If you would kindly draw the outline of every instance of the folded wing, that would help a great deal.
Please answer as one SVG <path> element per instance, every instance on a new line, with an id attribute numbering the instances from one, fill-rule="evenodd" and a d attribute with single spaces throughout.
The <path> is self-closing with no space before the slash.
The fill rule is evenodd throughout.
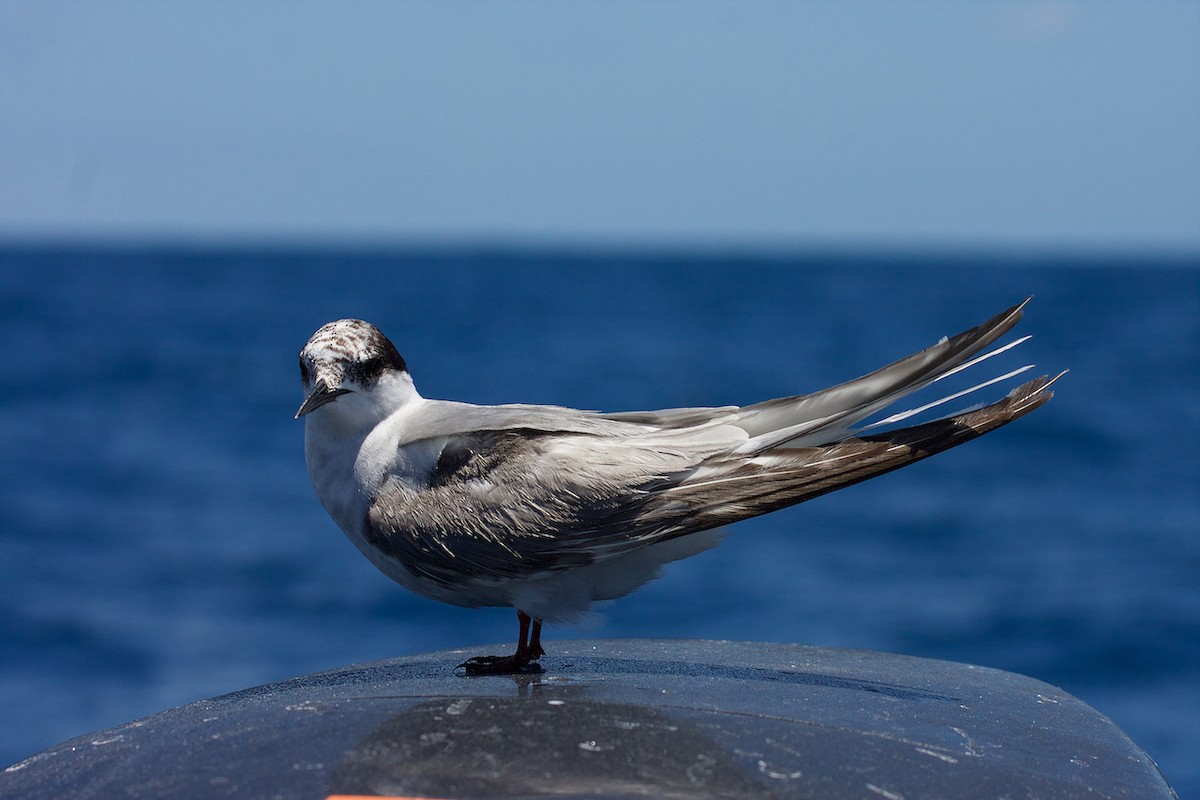
<path id="1" fill-rule="evenodd" d="M 920 425 L 865 435 L 849 435 L 854 425 L 905 396 L 1013 345 L 978 355 L 1019 321 L 1024 302 L 978 326 L 863 377 L 820 392 L 747 406 L 601 414 L 537 406 L 470 407 L 462 414 L 447 406 L 429 427 L 441 455 L 425 487 L 414 490 L 410 483 L 384 484 L 368 512 L 367 537 L 421 579 L 448 586 L 536 576 L 606 560 L 646 546 L 773 511 L 888 472 L 970 440 L 1023 416 L 1049 400 L 1052 381 L 1044 377 L 1022 384 L 998 402 Z M 888 419 L 899 422 L 909 411 Z"/>

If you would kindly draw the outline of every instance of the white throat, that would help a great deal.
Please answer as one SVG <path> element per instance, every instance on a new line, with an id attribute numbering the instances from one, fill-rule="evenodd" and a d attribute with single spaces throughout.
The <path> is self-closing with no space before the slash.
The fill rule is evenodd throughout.
<path id="1" fill-rule="evenodd" d="M 386 435 L 407 412 L 424 402 L 407 371 L 384 375 L 371 390 L 349 392 L 305 416 L 305 457 L 309 474 L 319 499 L 333 519 L 347 532 L 360 528 L 369 497 L 382 478 L 386 463 L 395 452 L 395 442 L 380 441 L 380 433 Z"/>

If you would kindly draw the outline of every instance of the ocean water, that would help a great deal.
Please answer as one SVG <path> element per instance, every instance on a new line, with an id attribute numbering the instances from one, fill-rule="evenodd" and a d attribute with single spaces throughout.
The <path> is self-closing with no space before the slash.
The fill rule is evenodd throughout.
<path id="1" fill-rule="evenodd" d="M 800 255 L 778 258 L 537 252 L 26 249 L 0 248 L 0 721 L 0 763 L 12 763 L 60 740 L 208 696 L 344 664 L 444 648 L 505 643 L 515 634 L 511 610 L 463 610 L 424 600 L 388 582 L 346 541 L 317 503 L 304 469 L 296 353 L 319 324 L 348 315 L 372 320 L 394 339 L 424 395 L 480 402 L 542 402 L 608 410 L 747 402 L 817 389 L 864 373 L 1035 295 L 1019 330 L 1035 336 L 1011 354 L 1051 373 L 1070 368 L 1049 405 L 998 432 L 904 470 L 738 526 L 719 549 L 670 567 L 662 579 L 607 607 L 583 628 L 551 627 L 547 640 L 586 636 L 767 640 L 882 650 L 976 663 L 1027 674 L 1064 688 L 1108 715 L 1152 755 L 1183 797 L 1200 796 L 1200 265 L 1186 260 Z"/>

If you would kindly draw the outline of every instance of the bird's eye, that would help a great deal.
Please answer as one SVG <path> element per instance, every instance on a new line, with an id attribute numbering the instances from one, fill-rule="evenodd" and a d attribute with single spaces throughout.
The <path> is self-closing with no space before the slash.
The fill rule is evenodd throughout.
<path id="1" fill-rule="evenodd" d="M 361 363 L 361 370 L 364 375 L 371 376 L 379 375 L 385 369 L 385 362 L 382 356 L 374 356 Z"/>
<path id="2" fill-rule="evenodd" d="M 306 384 L 311 383 L 311 375 L 309 367 L 303 358 L 299 360 L 299 365 L 302 381 Z"/>

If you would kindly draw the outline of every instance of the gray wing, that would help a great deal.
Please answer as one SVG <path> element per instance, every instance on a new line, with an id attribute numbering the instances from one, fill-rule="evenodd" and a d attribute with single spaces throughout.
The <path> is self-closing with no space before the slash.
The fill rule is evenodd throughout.
<path id="1" fill-rule="evenodd" d="M 597 436 L 515 429 L 480 432 L 447 440 L 428 487 L 416 493 L 386 486 L 368 512 L 369 539 L 416 575 L 447 586 L 548 573 L 621 555 L 634 549 L 770 512 L 885 473 L 978 437 L 1033 410 L 1050 399 L 1049 381 L 1042 377 L 1021 386 L 996 403 L 944 419 L 875 436 L 849 439 L 822 447 L 780 448 L 752 456 L 731 451 L 738 438 L 718 428 L 657 434 L 652 447 L 642 436 L 619 440 Z"/>
<path id="2" fill-rule="evenodd" d="M 707 424 L 716 421 L 725 421 L 734 419 L 740 407 L 732 406 L 681 408 L 667 409 L 652 411 L 609 412 L 596 414 L 598 418 L 632 424 L 650 426 L 657 429 L 672 429 L 690 427 Z"/>
<path id="3" fill-rule="evenodd" d="M 525 434 L 555 433 L 624 436 L 649 430 L 651 424 L 630 419 L 621 419 L 589 411 L 572 409 L 558 406 L 522 404 L 482 405 L 442 400 L 429 400 L 408 424 L 411 438 L 415 440 L 442 437 L 462 437 L 466 442 L 479 435 L 507 431 L 521 431 Z M 481 440 L 480 447 L 486 450 L 486 441 Z"/>
<path id="4" fill-rule="evenodd" d="M 418 576 L 444 585 L 530 575 L 589 564 L 608 554 L 654 541 L 661 526 L 639 523 L 649 504 L 662 505 L 655 492 L 678 482 L 679 476 L 690 473 L 705 459 L 746 439 L 740 428 L 715 434 L 709 429 L 700 435 L 656 436 L 652 447 L 638 437 L 617 437 L 517 428 L 448 436 L 426 487 L 413 491 L 399 482 L 385 483 L 368 511 L 367 538 Z"/>

